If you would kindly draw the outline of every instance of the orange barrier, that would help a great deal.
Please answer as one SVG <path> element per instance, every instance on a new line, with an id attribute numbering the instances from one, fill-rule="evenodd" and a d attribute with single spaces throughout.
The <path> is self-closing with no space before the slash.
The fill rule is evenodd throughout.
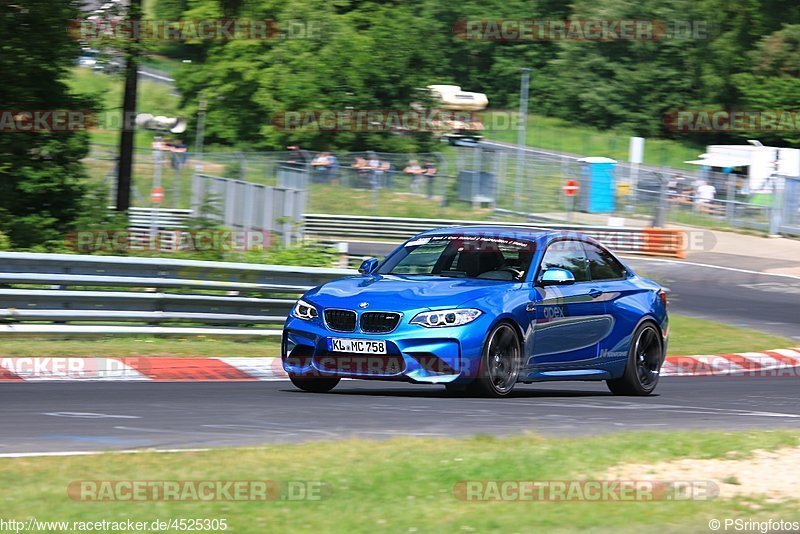
<path id="1" fill-rule="evenodd" d="M 681 259 L 687 258 L 687 250 L 686 235 L 684 231 L 673 229 L 651 228 L 643 229 L 644 237 L 644 242 L 642 252 L 646 254 L 675 257 Z"/>

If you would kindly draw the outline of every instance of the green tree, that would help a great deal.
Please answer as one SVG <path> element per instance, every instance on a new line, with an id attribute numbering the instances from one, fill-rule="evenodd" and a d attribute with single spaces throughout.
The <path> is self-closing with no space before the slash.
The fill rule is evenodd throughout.
<path id="1" fill-rule="evenodd" d="M 777 0 L 581 0 L 464 0 L 456 3 L 437 0 L 380 1 L 360 0 L 191 0 L 181 16 L 188 19 L 234 16 L 320 23 L 317 38 L 191 43 L 202 63 L 177 75 L 187 115 L 192 117 L 201 91 L 208 102 L 207 142 L 274 150 L 291 143 L 318 149 L 335 148 L 408 150 L 431 146 L 430 136 L 402 137 L 385 133 L 327 132 L 308 129 L 287 131 L 276 126 L 274 119 L 288 111 L 362 109 L 406 109 L 419 95 L 418 89 L 433 83 L 457 84 L 469 91 L 487 92 L 492 108 L 516 108 L 521 67 L 531 68 L 531 110 L 599 128 L 617 128 L 643 135 L 693 136 L 695 141 L 729 141 L 732 135 L 675 133 L 664 129 L 664 115 L 682 109 L 729 109 L 744 103 L 786 105 L 794 97 L 793 80 L 798 56 L 792 33 L 781 30 L 783 24 L 800 24 L 800 7 Z M 669 33 L 653 40 L 615 41 L 577 40 L 508 42 L 494 39 L 467 40 L 458 30 L 465 22 L 499 19 L 655 20 L 664 22 Z M 678 23 L 688 23 L 700 34 L 671 34 Z M 160 0 L 166 9 L 181 8 L 183 0 Z M 758 45 L 762 35 L 772 33 L 773 39 Z"/>
<path id="2" fill-rule="evenodd" d="M 737 73 L 733 77 L 740 99 L 738 108 L 750 111 L 800 111 L 800 24 L 790 25 L 763 38 L 750 56 L 754 68 L 749 72 Z M 795 127 L 778 130 L 761 130 L 756 133 L 750 132 L 743 132 L 739 135 L 744 138 L 752 138 L 754 134 L 763 142 L 768 143 L 796 145 L 800 144 L 800 131 L 795 123 Z"/>
<path id="3" fill-rule="evenodd" d="M 2 131 L 0 135 L 0 232 L 7 234 L 14 246 L 27 248 L 45 245 L 62 240 L 80 211 L 80 203 L 85 191 L 84 173 L 80 161 L 88 152 L 88 137 L 85 131 L 62 132 L 50 131 L 16 132 Z M 70 94 L 63 80 L 78 54 L 78 42 L 68 34 L 69 22 L 78 18 L 78 1 L 52 2 L 48 0 L 31 0 L 13 4 L 5 0 L 0 8 L 0 80 L 0 101 L 5 111 L 89 110 L 91 104 Z"/>

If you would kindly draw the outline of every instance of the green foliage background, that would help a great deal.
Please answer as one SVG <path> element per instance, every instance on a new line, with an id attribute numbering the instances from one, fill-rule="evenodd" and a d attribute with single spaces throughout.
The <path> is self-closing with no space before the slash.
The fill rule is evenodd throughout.
<path id="1" fill-rule="evenodd" d="M 88 152 L 88 135 L 85 131 L 73 132 L 7 132 L 0 132 L 0 230 L 16 247 L 31 248 L 60 240 L 79 214 L 86 188 L 84 172 L 80 161 Z M 4 110 L 94 110 L 93 103 L 70 93 L 63 80 L 78 54 L 79 44 L 67 34 L 67 22 L 78 17 L 77 3 L 42 0 L 29 0 L 15 5 L 4 1 L 0 13 L 0 107 Z"/>
<path id="2" fill-rule="evenodd" d="M 403 110 L 421 98 L 419 89 L 430 84 L 459 84 L 466 90 L 487 92 L 493 109 L 516 109 L 521 67 L 532 68 L 530 111 L 585 128 L 611 129 L 651 137 L 670 137 L 696 144 L 739 141 L 753 137 L 753 132 L 703 134 L 668 131 L 663 122 L 666 113 L 688 109 L 800 110 L 800 2 L 777 0 L 485 0 L 442 1 L 438 0 L 145 0 L 145 12 L 152 18 L 192 21 L 232 17 L 275 20 L 283 29 L 296 23 L 310 33 L 264 40 L 223 40 L 145 43 L 142 50 L 172 68 L 182 100 L 175 112 L 191 119 L 186 138 L 191 144 L 200 96 L 208 102 L 205 144 L 240 150 L 273 150 L 299 143 L 303 148 L 426 152 L 436 143 L 429 135 L 400 136 L 389 133 L 327 132 L 312 129 L 285 131 L 273 125 L 273 118 L 289 110 Z M 0 247 L 37 250 L 59 248 L 65 235 L 77 227 L 112 227 L 121 223 L 102 214 L 102 195 L 88 183 L 81 162 L 88 152 L 88 133 L 0 133 Z M 84 16 L 79 0 L 0 2 L 0 108 L 8 110 L 44 110 L 77 109 L 115 111 L 108 94 L 81 95 L 69 79 L 80 45 L 68 32 L 70 21 Z M 465 39 L 453 30 L 466 21 L 503 19 L 661 20 L 669 26 L 688 21 L 703 30 L 696 36 L 681 35 L 646 41 L 575 41 L 503 42 Z M 758 132 L 757 137 L 765 143 L 795 147 L 800 141 L 800 127 L 790 131 Z M 141 107 L 165 107 L 163 102 L 147 102 Z"/>
<path id="3" fill-rule="evenodd" d="M 800 104 L 800 3 L 773 0 L 577 0 L 571 3 L 553 0 L 375 1 L 339 0 L 253 0 L 229 3 L 216 0 L 155 0 L 165 14 L 179 12 L 185 20 L 220 17 L 232 10 L 240 17 L 311 23 L 317 30 L 311 37 L 244 41 L 187 43 L 182 54 L 201 58 L 201 63 L 178 71 L 177 78 L 189 117 L 201 91 L 209 99 L 208 142 L 274 150 L 296 143 L 312 148 L 403 150 L 428 148 L 431 139 L 399 137 L 389 134 L 327 133 L 314 130 L 284 132 L 272 125 L 272 118 L 285 111 L 331 109 L 406 109 L 419 95 L 416 89 L 434 83 L 455 83 L 469 90 L 487 92 L 492 108 L 516 109 L 521 67 L 532 67 L 531 111 L 602 129 L 614 128 L 649 137 L 690 137 L 692 141 L 705 143 L 752 137 L 752 133 L 692 134 L 667 131 L 662 117 L 675 110 L 700 109 L 797 110 Z M 659 20 L 669 29 L 690 22 L 695 35 L 685 31 L 654 40 L 505 42 L 465 39 L 453 30 L 465 21 L 502 19 Z M 764 132 L 762 141 L 783 144 L 798 143 L 798 132 Z"/>

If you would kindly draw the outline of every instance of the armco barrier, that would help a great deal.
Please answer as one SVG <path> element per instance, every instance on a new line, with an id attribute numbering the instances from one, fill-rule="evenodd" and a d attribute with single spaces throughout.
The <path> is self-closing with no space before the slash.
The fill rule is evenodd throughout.
<path id="1" fill-rule="evenodd" d="M 0 333 L 107 334 L 186 334 L 268 336 L 280 334 L 280 327 L 298 296 L 304 291 L 333 279 L 356 273 L 351 270 L 149 258 L 0 252 Z"/>
<path id="2" fill-rule="evenodd" d="M 345 242 L 385 242 L 398 243 L 426 230 L 442 227 L 482 225 L 561 231 L 579 232 L 593 237 L 611 249 L 623 253 L 668 256 L 680 258 L 685 257 L 687 245 L 684 232 L 680 230 L 668 229 L 639 228 L 508 222 L 460 220 L 403 218 L 314 214 L 305 214 L 304 219 L 304 231 L 306 239 L 328 243 Z"/>

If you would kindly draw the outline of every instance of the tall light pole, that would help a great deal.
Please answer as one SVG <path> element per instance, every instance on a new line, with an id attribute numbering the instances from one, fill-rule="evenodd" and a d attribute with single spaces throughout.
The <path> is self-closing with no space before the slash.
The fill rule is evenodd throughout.
<path id="1" fill-rule="evenodd" d="M 520 91 L 519 120 L 518 128 L 517 153 L 516 186 L 516 192 L 514 202 L 514 206 L 517 211 L 521 208 L 521 202 L 523 187 L 523 169 L 524 155 L 523 153 L 526 143 L 527 115 L 529 90 L 530 68 L 521 68 L 522 73 Z"/>
<path id="2" fill-rule="evenodd" d="M 117 171 L 116 211 L 125 211 L 129 209 L 131 201 L 132 172 L 134 145 L 136 104 L 138 75 L 137 58 L 139 51 L 139 36 L 134 34 L 131 39 L 126 45 L 125 56 L 125 76 L 122 112 L 122 127 L 120 135 L 119 156 Z M 141 20 L 142 6 L 142 0 L 131 0 L 128 12 L 129 19 L 135 22 Z"/>

